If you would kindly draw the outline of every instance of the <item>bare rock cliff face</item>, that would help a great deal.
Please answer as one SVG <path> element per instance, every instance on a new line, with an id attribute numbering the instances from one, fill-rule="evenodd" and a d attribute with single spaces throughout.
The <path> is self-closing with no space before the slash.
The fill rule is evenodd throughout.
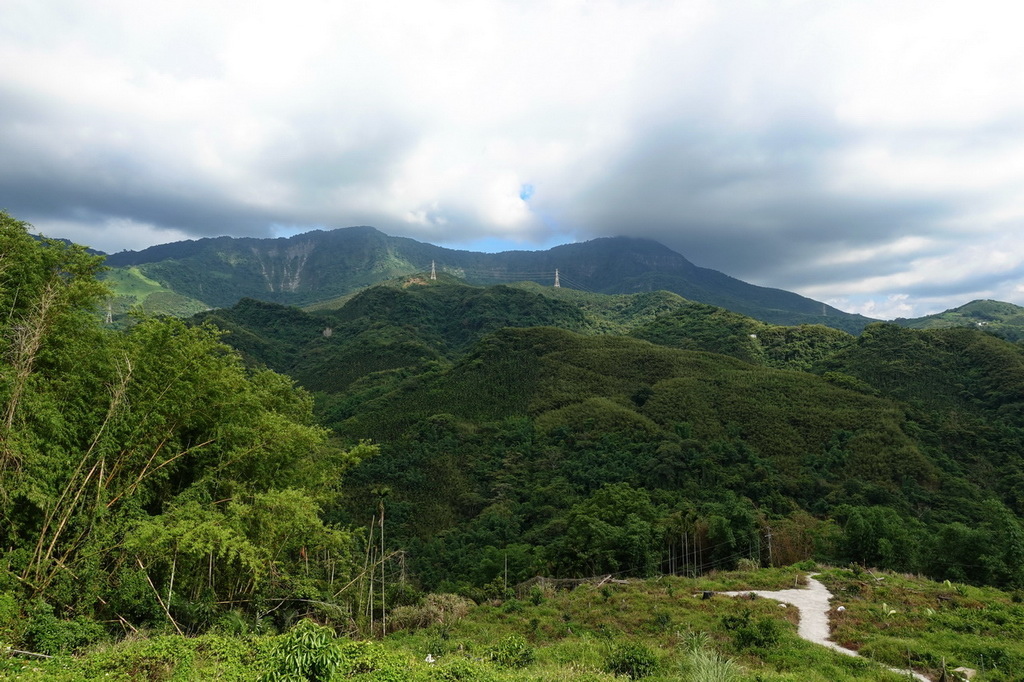
<path id="1" fill-rule="evenodd" d="M 252 246 L 251 250 L 260 270 L 267 287 L 267 291 L 274 292 L 298 292 L 303 281 L 303 276 L 310 257 L 314 250 L 314 245 L 311 240 L 287 243 L 283 248 L 276 245 L 261 250 L 258 246 Z"/>

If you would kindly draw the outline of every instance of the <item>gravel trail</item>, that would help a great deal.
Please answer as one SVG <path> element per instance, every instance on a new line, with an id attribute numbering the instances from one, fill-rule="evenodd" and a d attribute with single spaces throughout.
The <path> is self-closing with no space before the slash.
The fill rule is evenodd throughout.
<path id="1" fill-rule="evenodd" d="M 797 635 L 806 640 L 827 647 L 844 655 L 859 656 L 856 651 L 843 647 L 830 640 L 829 613 L 832 595 L 826 587 L 813 576 L 817 574 L 809 574 L 807 578 L 808 584 L 806 588 L 789 589 L 775 591 L 753 590 L 726 592 L 718 593 L 728 596 L 741 596 L 753 593 L 761 597 L 767 598 L 793 605 L 799 610 L 800 616 Z M 914 679 L 924 682 L 931 682 L 929 678 L 913 671 L 889 668 L 891 671 L 901 674 L 912 674 Z"/>

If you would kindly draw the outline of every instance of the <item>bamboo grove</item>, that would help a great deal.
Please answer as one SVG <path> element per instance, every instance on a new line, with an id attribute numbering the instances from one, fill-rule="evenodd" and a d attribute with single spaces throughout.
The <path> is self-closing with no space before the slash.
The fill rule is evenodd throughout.
<path id="1" fill-rule="evenodd" d="M 251 622 L 269 621 L 302 601 L 333 604 L 355 568 L 354 534 L 322 522 L 321 507 L 335 501 L 340 473 L 373 449 L 362 444 L 345 450 L 330 444 L 327 432 L 313 422 L 311 398 L 281 374 L 245 368 L 236 352 L 221 342 L 221 332 L 209 326 L 188 326 L 179 320 L 138 318 L 124 331 L 105 330 L 96 311 L 108 292 L 97 279 L 103 260 L 78 246 L 32 237 L 21 222 L 0 213 L 0 591 L 5 607 L 5 638 L 29 642 L 50 637 L 86 637 L 91 623 L 125 631 L 158 624 L 184 633 L 204 630 L 226 614 L 241 614 Z M 83 625 L 60 634 L 61 622 Z"/>

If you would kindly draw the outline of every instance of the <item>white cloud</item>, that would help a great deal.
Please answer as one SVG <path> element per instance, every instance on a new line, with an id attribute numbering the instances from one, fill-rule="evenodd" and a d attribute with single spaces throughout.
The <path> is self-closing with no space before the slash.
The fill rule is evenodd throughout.
<path id="1" fill-rule="evenodd" d="M 1013 3 L 985 0 L 970 6 L 946 0 L 784 2 L 724 0 L 431 0 L 340 3 L 327 0 L 261 1 L 10 0 L 0 27 L 0 155 L 0 205 L 42 226 L 118 250 L 190 235 L 271 234 L 277 225 L 321 227 L 369 223 L 392 233 L 451 243 L 485 239 L 549 243 L 554 235 L 590 237 L 624 232 L 661 239 L 700 264 L 756 281 L 880 311 L 947 300 L 923 290 L 943 286 L 951 299 L 982 291 L 1024 302 L 1017 283 L 1023 255 L 1015 242 L 1024 218 L 1024 70 L 1024 45 L 1016 35 L 1021 12 Z M 519 195 L 527 183 L 536 189 L 528 202 Z"/>
<path id="2" fill-rule="evenodd" d="M 178 230 L 172 230 L 145 223 L 141 223 L 128 219 L 115 218 L 93 223 L 82 221 L 49 220 L 42 224 L 33 224 L 31 232 L 48 237 L 69 239 L 75 242 L 106 253 L 114 253 L 124 250 L 137 250 L 156 244 L 190 239 L 194 236 Z"/>
<path id="3" fill-rule="evenodd" d="M 873 298 L 860 299 L 855 301 L 848 299 L 842 299 L 835 301 L 826 301 L 831 305 L 842 304 L 844 310 L 873 318 L 890 320 L 900 317 L 908 318 L 918 316 L 908 294 L 891 294 L 881 300 Z"/>

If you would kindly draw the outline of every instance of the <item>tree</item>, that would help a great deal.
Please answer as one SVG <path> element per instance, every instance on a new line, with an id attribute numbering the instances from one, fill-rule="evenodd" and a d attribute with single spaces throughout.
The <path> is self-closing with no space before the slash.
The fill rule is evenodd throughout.
<path id="1" fill-rule="evenodd" d="M 94 307 L 106 290 L 95 278 L 103 260 L 76 246 L 30 237 L 24 224 L 0 213 L 0 300 L 3 330 L 0 369 L 0 540 L 8 550 L 0 570 L 0 588 L 50 603 L 61 614 L 79 614 L 114 619 L 165 620 L 175 626 L 205 627 L 218 609 L 238 608 L 256 615 L 271 601 L 298 597 L 327 602 L 335 595 L 334 584 L 349 572 L 351 533 L 323 524 L 319 508 L 336 494 L 341 471 L 374 449 L 364 444 L 347 451 L 329 444 L 327 431 L 314 424 L 311 398 L 288 378 L 266 371 L 247 371 L 236 352 L 221 343 L 219 330 L 170 319 L 140 319 L 126 333 L 103 329 Z"/>
<path id="2" fill-rule="evenodd" d="M 560 538 L 553 540 L 550 547 L 553 560 L 559 572 L 581 575 L 593 575 L 601 573 L 624 573 L 643 576 L 654 574 L 659 561 L 659 535 L 656 523 L 658 514 L 646 490 L 634 488 L 625 483 L 607 484 L 584 501 L 573 506 L 565 516 L 565 534 Z"/>

